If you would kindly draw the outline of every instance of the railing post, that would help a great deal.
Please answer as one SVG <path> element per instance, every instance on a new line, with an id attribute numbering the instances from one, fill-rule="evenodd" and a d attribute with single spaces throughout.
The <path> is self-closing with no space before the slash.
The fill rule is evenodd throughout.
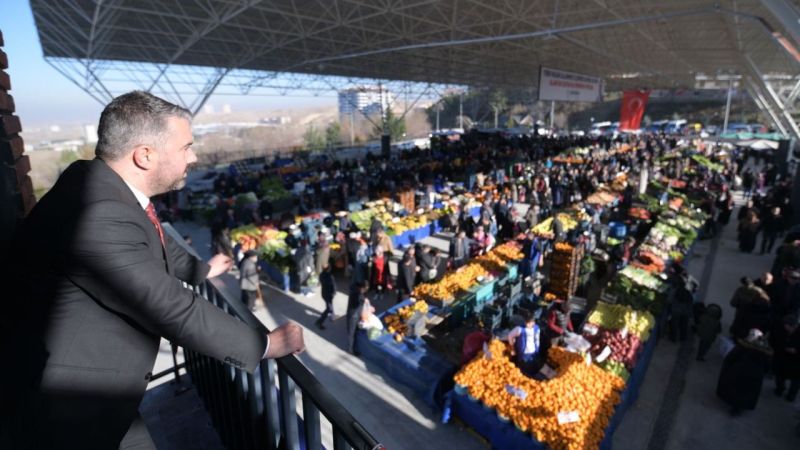
<path id="1" fill-rule="evenodd" d="M 320 450 L 322 447 L 321 443 L 320 420 L 319 410 L 309 395 L 308 396 L 304 390 L 302 398 L 303 406 L 303 414 L 305 445 L 306 450 Z"/>
<path id="2" fill-rule="evenodd" d="M 322 448 L 320 423 L 322 416 L 332 425 L 334 450 L 369 450 L 383 448 L 322 385 L 297 358 L 292 356 L 261 361 L 255 373 L 250 374 L 185 348 L 186 371 L 211 417 L 222 443 L 229 449 L 254 448 L 300 450 L 300 439 L 296 399 L 297 387 L 302 394 L 304 449 L 318 450 Z M 194 287 L 195 294 L 263 333 L 270 332 L 220 280 L 212 279 Z M 177 242 L 182 242 L 178 233 L 166 222 L 164 229 Z"/>
<path id="3" fill-rule="evenodd" d="M 347 442 L 340 430 L 338 428 L 334 428 L 333 433 L 333 450 L 351 450 L 352 448 Z"/>
<path id="4" fill-rule="evenodd" d="M 295 395 L 295 382 L 287 375 L 285 370 L 278 370 L 279 386 L 279 393 L 281 402 L 282 422 L 282 433 L 285 450 L 299 450 L 299 439 Z"/>
<path id="5" fill-rule="evenodd" d="M 229 389 L 232 406 L 230 414 L 232 418 L 233 428 L 233 433 L 235 437 L 236 448 L 252 448 L 247 426 L 246 411 L 243 400 L 245 395 L 243 371 L 239 369 L 232 369 L 233 377 L 229 382 Z"/>
<path id="6" fill-rule="evenodd" d="M 252 442 L 253 448 L 264 448 L 264 441 L 260 426 L 261 425 L 258 401 L 258 397 L 260 388 L 257 384 L 255 374 L 247 373 L 246 375 L 247 389 L 247 426 L 252 437 Z"/>
<path id="7" fill-rule="evenodd" d="M 275 382 L 277 363 L 273 360 L 265 360 L 261 362 L 261 379 L 264 404 L 264 414 L 265 424 L 267 428 L 267 448 L 273 450 L 278 448 L 280 437 L 280 415 L 276 390 L 275 387 Z"/>

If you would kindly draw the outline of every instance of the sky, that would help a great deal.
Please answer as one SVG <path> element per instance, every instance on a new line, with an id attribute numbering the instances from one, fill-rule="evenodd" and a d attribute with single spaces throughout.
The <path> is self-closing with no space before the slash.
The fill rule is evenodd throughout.
<path id="1" fill-rule="evenodd" d="M 97 122 L 103 106 L 51 66 L 45 61 L 31 10 L 27 0 L 0 0 L 0 26 L 5 42 L 3 49 L 8 56 L 9 66 L 7 70 L 11 79 L 11 94 L 14 98 L 18 115 L 24 128 L 57 125 L 91 124 Z M 295 108 L 336 104 L 335 96 L 309 97 L 306 93 L 290 94 L 286 96 L 262 96 L 247 98 L 243 96 L 211 96 L 207 103 L 213 106 L 219 112 L 224 104 L 230 104 L 234 110 Z"/>

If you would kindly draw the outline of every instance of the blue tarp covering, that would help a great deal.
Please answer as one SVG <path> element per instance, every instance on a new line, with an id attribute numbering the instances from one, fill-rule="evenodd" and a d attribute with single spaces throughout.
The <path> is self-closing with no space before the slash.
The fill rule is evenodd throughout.
<path id="1" fill-rule="evenodd" d="M 290 281 L 288 273 L 284 273 L 279 269 L 268 262 L 267 261 L 259 260 L 259 264 L 262 271 L 267 274 L 270 279 L 276 284 L 279 289 L 283 289 L 284 291 L 288 291 L 290 287 Z"/>
<path id="2" fill-rule="evenodd" d="M 458 368 L 436 352 L 429 349 L 422 339 L 407 339 L 399 343 L 393 339 L 393 335 L 386 333 L 374 340 L 368 340 L 365 330 L 359 330 L 356 337 L 356 349 L 361 353 L 362 358 L 381 367 L 389 377 L 411 388 L 430 406 L 434 408 L 441 408 L 446 386 Z M 393 314 L 401 307 L 411 305 L 410 299 L 396 305 L 380 315 Z M 432 308 L 429 317 L 433 315 L 436 308 Z"/>
<path id="3" fill-rule="evenodd" d="M 408 230 L 401 234 L 391 237 L 392 242 L 394 247 L 399 249 L 419 241 L 442 230 L 442 227 L 439 220 L 430 223 L 426 226 L 411 230 Z M 477 217 L 480 213 L 480 206 L 469 209 L 469 212 L 472 217 Z"/>

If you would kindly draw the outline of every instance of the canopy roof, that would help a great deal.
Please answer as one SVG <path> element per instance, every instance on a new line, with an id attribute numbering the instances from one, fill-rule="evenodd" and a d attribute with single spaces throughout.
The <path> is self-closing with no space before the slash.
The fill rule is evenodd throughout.
<path id="1" fill-rule="evenodd" d="M 342 76 L 482 86 L 536 87 L 540 66 L 605 77 L 607 91 L 628 88 L 692 87 L 698 74 L 743 73 L 750 57 L 763 74 L 797 74 L 799 65 L 778 43 L 770 30 L 790 36 L 773 13 L 757 0 L 508 0 L 493 1 L 451 0 L 245 0 L 150 0 L 68 1 L 30 0 L 45 56 L 95 60 L 116 60 Z"/>

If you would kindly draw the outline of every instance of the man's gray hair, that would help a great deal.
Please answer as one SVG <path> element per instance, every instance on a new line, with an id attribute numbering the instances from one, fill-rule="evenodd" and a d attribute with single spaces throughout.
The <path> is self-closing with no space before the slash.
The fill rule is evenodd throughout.
<path id="1" fill-rule="evenodd" d="M 183 118 L 191 121 L 192 116 L 189 110 L 169 102 L 144 91 L 133 91 L 114 98 L 105 108 L 101 115 L 98 127 L 98 141 L 95 152 L 96 156 L 107 161 L 119 160 L 137 145 L 146 144 L 160 148 L 166 139 L 167 125 L 168 118 L 175 117 Z"/>

